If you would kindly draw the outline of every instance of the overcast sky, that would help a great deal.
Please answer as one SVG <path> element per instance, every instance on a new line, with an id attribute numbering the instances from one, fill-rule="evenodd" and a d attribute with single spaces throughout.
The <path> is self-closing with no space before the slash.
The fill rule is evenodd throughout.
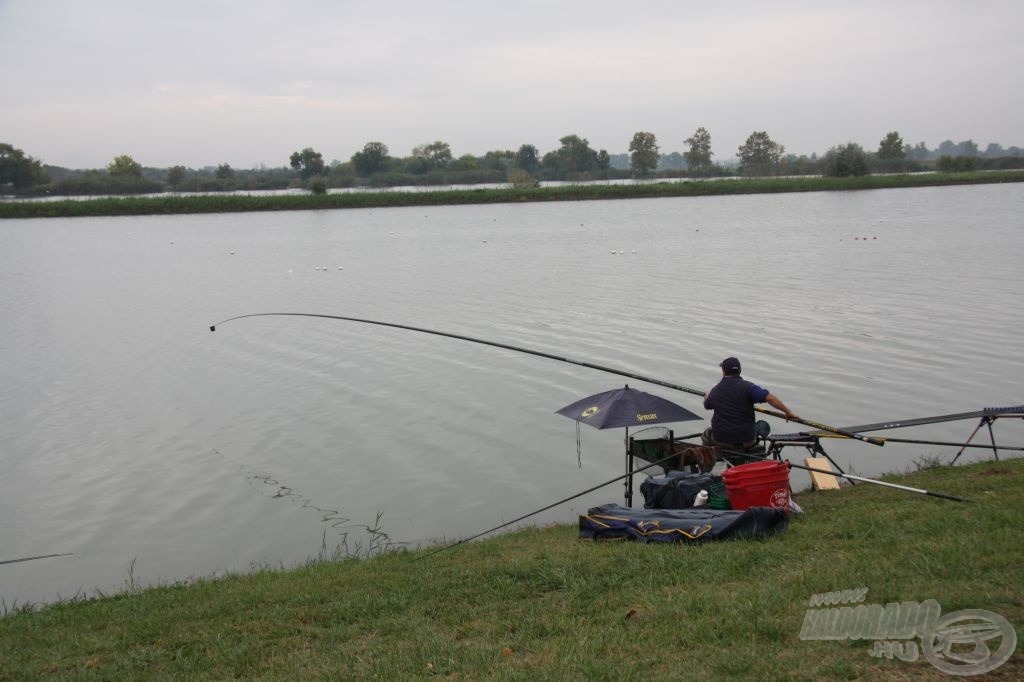
<path id="1" fill-rule="evenodd" d="M 897 130 L 909 144 L 923 141 L 932 149 L 945 139 L 1024 146 L 1024 0 L 740 1 L 721 3 L 702 1 L 418 0 L 412 2 L 327 0 L 0 0 L 0 138 L 45 163 L 74 168 L 103 168 L 115 155 L 128 154 L 146 166 L 285 166 L 291 153 L 310 145 L 328 159 L 347 160 L 368 141 L 384 142 L 393 156 L 408 156 L 414 146 L 439 140 L 449 143 L 455 156 L 533 144 L 543 153 L 559 147 L 558 138 L 574 133 L 612 154 L 625 152 L 635 131 L 654 132 L 663 153 L 685 150 L 684 140 L 702 125 L 711 132 L 715 161 L 730 161 L 751 131 L 764 130 L 791 153 L 809 155 L 852 140 L 873 151 L 888 131 Z"/>

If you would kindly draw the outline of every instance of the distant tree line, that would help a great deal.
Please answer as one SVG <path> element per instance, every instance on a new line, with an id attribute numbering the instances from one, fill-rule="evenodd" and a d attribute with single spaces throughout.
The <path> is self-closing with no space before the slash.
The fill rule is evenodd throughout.
<path id="1" fill-rule="evenodd" d="M 0 143 L 0 189 L 8 187 L 18 190 L 22 190 L 38 184 L 48 183 L 48 177 L 40 161 L 25 155 L 22 150 L 14 148 L 10 143 Z"/>
<path id="2" fill-rule="evenodd" d="M 524 144 L 515 150 L 492 150 L 481 156 L 466 154 L 455 157 L 449 144 L 440 140 L 416 146 L 407 157 L 394 157 L 384 142 L 370 141 L 344 161 L 325 162 L 323 155 L 310 146 L 292 153 L 286 166 L 273 168 L 235 169 L 227 163 L 195 170 L 181 165 L 164 168 L 145 167 L 127 154 L 115 156 L 105 169 L 75 170 L 45 165 L 8 143 L 0 143 L 0 193 L 61 196 L 66 195 L 244 191 L 302 188 L 321 194 L 331 188 L 413 185 L 510 184 L 530 187 L 542 181 L 584 181 L 627 178 L 799 175 L 854 176 L 872 173 L 909 173 L 929 170 L 950 171 L 1024 168 L 1024 149 L 991 143 L 983 151 L 971 140 L 955 143 L 947 139 L 932 151 L 922 142 L 908 145 L 897 131 L 888 132 L 879 142 L 877 150 L 869 151 L 853 141 L 832 147 L 822 156 L 791 155 L 765 131 L 753 131 L 738 149 L 734 160 L 720 164 L 713 160 L 711 134 L 703 125 L 683 142 L 684 152 L 663 153 L 654 133 L 637 131 L 628 145 L 628 153 L 611 155 L 604 149 L 593 149 L 587 139 L 573 133 L 560 138 L 558 148 L 543 154 L 533 144 Z"/>

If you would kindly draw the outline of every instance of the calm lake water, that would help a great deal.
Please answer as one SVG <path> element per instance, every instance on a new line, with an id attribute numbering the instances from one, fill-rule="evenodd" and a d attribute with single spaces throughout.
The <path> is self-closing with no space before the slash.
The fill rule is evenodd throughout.
<path id="1" fill-rule="evenodd" d="M 425 334 L 323 319 L 268 317 L 233 321 L 210 333 L 209 325 L 236 315 L 280 311 L 352 316 L 439 330 L 543 351 L 704 389 L 717 382 L 722 357 L 740 356 L 746 377 L 768 387 L 806 418 L 841 426 L 1022 404 L 1024 289 L 1024 186 L 1010 184 L 924 189 L 592 202 L 158 217 L 0 221 L 0 466 L 0 561 L 57 553 L 73 555 L 0 566 L 0 600 L 10 605 L 122 589 L 129 579 L 144 585 L 301 562 L 328 547 L 366 548 L 376 524 L 395 542 L 411 544 L 470 536 L 613 477 L 623 470 L 623 430 L 583 430 L 578 458 L 574 422 L 553 413 L 568 402 L 624 384 L 620 377 L 537 357 Z M 908 469 L 922 456 L 952 457 L 956 450 L 934 446 L 827 444 L 837 462 L 864 475 Z M 532 518 L 530 523 L 569 522 L 594 504 L 623 500 L 619 483 Z M 912 438 L 963 440 L 974 421 L 935 425 L 894 434 Z M 698 397 L 639 382 L 631 384 L 704 414 Z M 1005 445 L 1023 444 L 1021 420 L 1002 420 L 995 433 Z M 675 425 L 678 434 L 700 431 L 707 422 Z M 775 433 L 797 428 L 771 420 Z M 988 456 L 975 449 L 962 462 Z"/>

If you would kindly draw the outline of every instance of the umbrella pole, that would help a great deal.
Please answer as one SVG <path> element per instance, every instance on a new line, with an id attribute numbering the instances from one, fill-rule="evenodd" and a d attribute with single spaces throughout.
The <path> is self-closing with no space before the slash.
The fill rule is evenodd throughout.
<path id="1" fill-rule="evenodd" d="M 625 498 L 627 508 L 632 508 L 633 484 L 633 456 L 629 445 L 628 426 L 625 429 L 625 440 L 626 468 L 627 476 L 625 485 L 626 489 Z"/>

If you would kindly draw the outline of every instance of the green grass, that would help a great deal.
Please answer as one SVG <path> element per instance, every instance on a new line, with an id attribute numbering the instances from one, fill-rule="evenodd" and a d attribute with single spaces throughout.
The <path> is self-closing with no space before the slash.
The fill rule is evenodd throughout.
<path id="1" fill-rule="evenodd" d="M 575 185 L 559 187 L 449 190 L 417 192 L 364 192 L 318 195 L 286 195 L 264 196 L 233 195 L 130 197 L 21 202 L 0 202 L 0 218 L 27 218 L 201 213 L 333 209 L 554 201 L 571 201 L 816 191 L 834 191 L 1010 182 L 1024 182 L 1024 171 L 980 171 L 964 173 L 939 173 L 892 175 L 874 175 L 852 178 L 799 177 L 769 178 L 746 178 L 684 182 L 667 182 L 637 185 Z"/>
<path id="2" fill-rule="evenodd" d="M 291 571 L 271 571 L 157 588 L 96 600 L 71 602 L 0 618 L 0 679 L 406 679 L 436 677 L 460 679 L 795 679 L 949 679 L 923 659 L 913 663 L 870 657 L 870 641 L 803 641 L 798 637 L 811 594 L 867 586 L 866 604 L 937 599 L 944 613 L 972 607 L 1001 613 L 1024 635 L 1024 548 L 1024 459 L 951 468 L 934 468 L 890 480 L 973 498 L 970 505 L 864 484 L 842 490 L 798 495 L 806 513 L 794 519 L 788 532 L 769 539 L 682 546 L 578 540 L 575 525 L 527 529 L 464 545 L 423 559 L 426 550 L 385 554 L 370 559 L 315 563 Z M 1024 673 L 1020 651 L 987 679 L 1019 679 Z"/>

